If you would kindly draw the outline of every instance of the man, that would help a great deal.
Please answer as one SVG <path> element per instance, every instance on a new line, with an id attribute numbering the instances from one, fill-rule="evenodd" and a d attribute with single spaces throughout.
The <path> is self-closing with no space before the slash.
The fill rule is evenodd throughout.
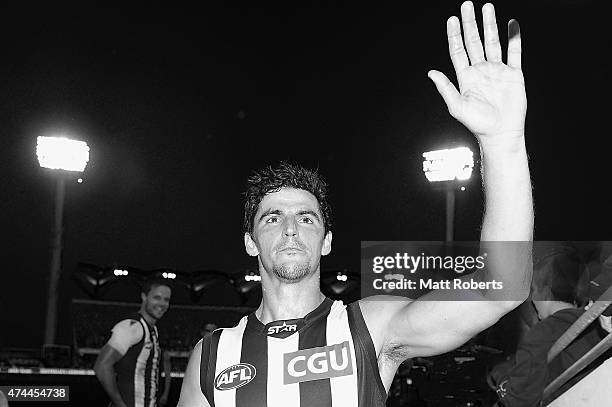
<path id="1" fill-rule="evenodd" d="M 513 267 L 505 268 L 505 283 L 519 287 L 520 298 L 510 301 L 489 301 L 487 294 L 476 291 L 469 294 L 474 301 L 455 301 L 457 292 L 433 291 L 417 301 L 381 296 L 366 298 L 348 306 L 326 299 L 320 290 L 320 257 L 330 253 L 332 243 L 331 218 L 325 183 L 314 172 L 284 163 L 277 168 L 268 168 L 254 174 L 249 180 L 246 194 L 244 243 L 247 253 L 258 258 L 263 296 L 260 307 L 234 328 L 218 330 L 197 344 L 188 364 L 179 402 L 179 407 L 224 406 L 384 406 L 388 390 L 397 368 L 405 359 L 442 353 L 456 348 L 522 302 L 528 295 L 530 275 L 530 250 L 515 250 L 510 258 Z M 509 23 L 508 65 L 502 63 L 493 6 L 488 4 L 483 7 L 485 42 L 484 52 L 479 37 L 472 3 L 466 2 L 460 7 L 468 53 L 464 49 L 458 17 L 449 18 L 447 25 L 449 49 L 461 92 L 440 72 L 430 70 L 429 75 L 445 101 L 451 114 L 475 134 L 480 143 L 486 201 L 481 240 L 525 242 L 532 240 L 533 216 L 530 181 L 524 139 L 526 100 L 523 77 L 520 67 L 520 38 L 516 21 Z"/>
<path id="2" fill-rule="evenodd" d="M 519 344 L 516 352 L 509 360 L 498 365 L 492 370 L 488 378 L 489 385 L 497 391 L 501 405 L 517 407 L 539 406 L 546 386 L 578 360 L 598 343 L 603 338 L 596 324 L 590 325 L 566 348 L 548 364 L 547 358 L 549 351 L 557 340 L 583 314 L 587 298 L 585 289 L 588 284 L 587 272 L 576 251 L 569 247 L 549 254 L 537 263 L 532 285 L 532 302 L 540 321 L 531 327 Z M 573 384 L 586 374 L 589 370 L 581 373 L 569 383 Z M 588 366 L 592 368 L 602 360 Z M 562 390 L 568 389 L 567 384 Z"/>
<path id="3" fill-rule="evenodd" d="M 171 288 L 165 279 L 155 278 L 146 282 L 141 293 L 142 302 L 139 312 L 124 318 L 113 327 L 111 337 L 102 349 L 96 361 L 94 368 L 95 374 L 110 398 L 112 406 L 121 407 L 154 407 L 158 405 L 157 397 L 158 395 L 159 367 L 162 356 L 156 322 L 168 311 L 171 295 Z M 164 368 L 166 376 L 164 390 L 158 402 L 162 406 L 166 404 L 169 392 L 170 379 L 169 358 L 164 357 Z"/>

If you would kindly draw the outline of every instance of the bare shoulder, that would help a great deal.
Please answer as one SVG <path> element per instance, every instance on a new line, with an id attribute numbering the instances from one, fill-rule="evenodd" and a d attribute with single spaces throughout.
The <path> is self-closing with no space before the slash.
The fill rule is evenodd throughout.
<path id="1" fill-rule="evenodd" d="M 124 319 L 118 322 L 113 326 L 112 331 L 115 332 L 127 332 L 132 333 L 143 332 L 142 326 L 140 322 L 134 319 L 128 319 Z"/>
<path id="2" fill-rule="evenodd" d="M 130 347 L 138 343 L 144 337 L 144 331 L 140 322 L 132 319 L 124 319 L 116 324 L 112 329 L 112 333 L 111 337 L 107 343 L 122 355 L 126 353 Z"/>
<path id="3" fill-rule="evenodd" d="M 377 354 L 378 356 L 387 337 L 390 325 L 400 310 L 412 302 L 412 300 L 403 297 L 393 296 L 387 296 L 382 295 L 363 298 L 358 303 L 365 322 L 373 342 Z"/>
<path id="4" fill-rule="evenodd" d="M 196 358 L 201 358 L 202 349 L 203 345 L 203 339 L 200 339 L 196 344 L 190 356 L 190 360 L 195 357 Z"/>
<path id="5" fill-rule="evenodd" d="M 195 346 L 190 356 L 181 388 L 180 397 L 177 407 L 209 407 L 210 405 L 200 388 L 200 363 L 202 351 L 202 339 Z"/>

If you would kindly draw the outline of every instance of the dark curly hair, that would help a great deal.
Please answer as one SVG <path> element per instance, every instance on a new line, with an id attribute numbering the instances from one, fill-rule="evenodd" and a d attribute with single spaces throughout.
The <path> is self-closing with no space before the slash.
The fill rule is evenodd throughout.
<path id="1" fill-rule="evenodd" d="M 286 161 L 281 161 L 276 167 L 268 166 L 262 169 L 254 171 L 251 176 L 247 179 L 246 189 L 244 193 L 244 212 L 243 229 L 245 233 L 252 234 L 254 223 L 254 218 L 260 203 L 266 194 L 276 192 L 285 187 L 305 190 L 313 194 L 317 200 L 322 214 L 325 231 L 325 235 L 332 229 L 332 215 L 331 207 L 328 201 L 328 194 L 327 185 L 316 170 L 310 170 L 296 164 L 290 163 Z"/>

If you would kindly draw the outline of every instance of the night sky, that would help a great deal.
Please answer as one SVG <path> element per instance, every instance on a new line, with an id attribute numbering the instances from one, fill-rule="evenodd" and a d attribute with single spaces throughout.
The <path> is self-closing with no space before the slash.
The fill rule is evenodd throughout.
<path id="1" fill-rule="evenodd" d="M 92 153 L 81 184 L 71 181 L 67 188 L 60 310 L 59 343 L 70 344 L 69 306 L 71 298 L 86 298 L 70 278 L 78 262 L 184 270 L 213 269 L 234 272 L 257 265 L 243 250 L 241 191 L 251 170 L 286 158 L 320 170 L 330 184 L 335 215 L 333 253 L 322 261 L 322 269 L 344 268 L 358 271 L 360 240 L 444 240 L 444 194 L 433 190 L 421 171 L 423 151 L 443 147 L 447 142 L 467 144 L 477 151 L 475 140 L 461 124 L 454 122 L 426 73 L 435 68 L 454 78 L 446 43 L 445 22 L 450 15 L 458 15 L 460 2 L 447 1 L 438 5 L 369 6 L 309 4 L 238 8 L 48 8 L 3 9 L 0 18 L 0 176 L 3 273 L 0 288 L 0 346 L 36 347 L 42 343 L 55 185 L 51 174 L 39 167 L 35 153 L 36 136 L 60 133 L 87 141 Z M 609 75 L 610 29 L 608 5 L 576 1 L 510 2 L 496 5 L 501 34 L 508 19 L 517 17 L 521 25 L 528 107 L 526 131 L 536 207 L 536 240 L 610 240 L 610 218 L 606 203 L 610 182 L 610 108 Z M 478 240 L 482 206 L 481 180 L 476 175 L 457 197 L 456 239 Z M 229 303 L 233 300 L 212 293 L 203 297 L 201 304 Z M 139 301 L 137 291 L 125 301 Z M 482 2 L 475 2 L 479 19 Z"/>

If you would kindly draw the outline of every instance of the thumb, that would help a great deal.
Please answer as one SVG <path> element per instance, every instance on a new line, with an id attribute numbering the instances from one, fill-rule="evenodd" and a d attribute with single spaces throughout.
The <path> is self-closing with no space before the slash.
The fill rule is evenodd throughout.
<path id="1" fill-rule="evenodd" d="M 438 91 L 444 100 L 451 115 L 456 118 L 456 114 L 459 110 L 459 108 L 461 101 L 461 97 L 455 86 L 453 84 L 444 74 L 438 71 L 434 70 L 430 70 L 428 73 L 428 77 L 433 81 Z"/>

